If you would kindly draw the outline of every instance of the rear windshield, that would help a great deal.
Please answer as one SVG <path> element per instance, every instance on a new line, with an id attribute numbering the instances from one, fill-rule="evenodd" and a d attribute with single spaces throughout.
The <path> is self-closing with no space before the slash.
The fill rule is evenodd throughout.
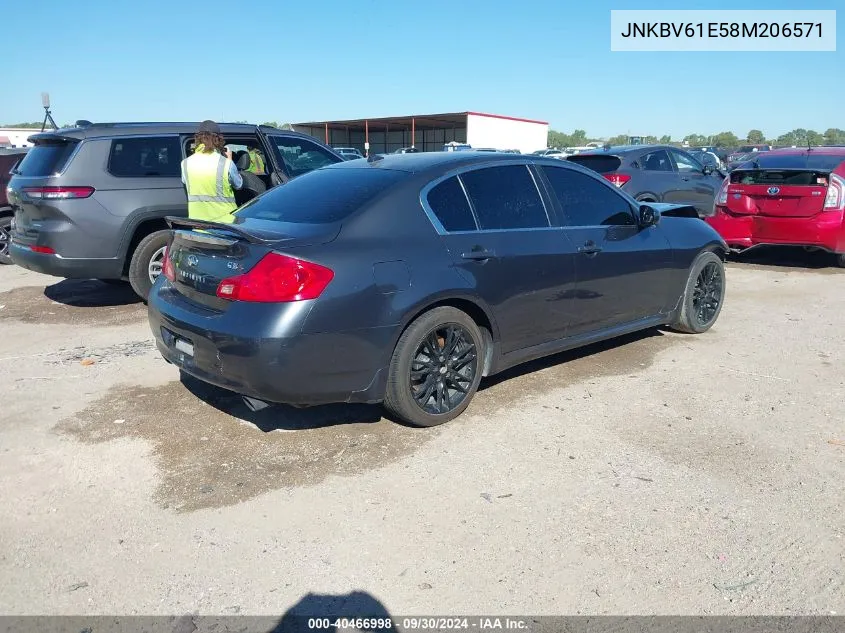
<path id="1" fill-rule="evenodd" d="M 621 164 L 620 157 L 609 155 L 575 155 L 570 157 L 566 160 L 580 164 L 590 169 L 599 173 L 605 173 L 612 172 L 618 169 Z"/>
<path id="2" fill-rule="evenodd" d="M 815 154 L 811 152 L 797 154 L 762 154 L 757 157 L 751 155 L 745 158 L 752 163 L 747 166 L 759 169 L 804 169 L 830 172 L 834 170 L 845 160 L 845 156 L 839 155 L 833 155 Z"/>
<path id="3" fill-rule="evenodd" d="M 62 170 L 66 164 L 77 142 L 51 142 L 49 143 L 39 143 L 29 150 L 17 168 L 16 175 L 34 177 L 43 177 L 52 175 Z"/>
<path id="4" fill-rule="evenodd" d="M 294 223 L 319 224 L 336 222 L 344 219 L 385 190 L 407 176 L 407 172 L 367 168 L 354 169 L 325 169 L 313 171 L 293 179 L 283 185 L 275 187 L 260 197 L 249 202 L 236 212 L 237 218 L 249 218 Z"/>

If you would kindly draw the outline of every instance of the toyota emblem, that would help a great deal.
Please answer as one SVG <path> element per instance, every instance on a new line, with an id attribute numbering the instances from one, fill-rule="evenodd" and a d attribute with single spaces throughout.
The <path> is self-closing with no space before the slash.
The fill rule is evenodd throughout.
<path id="1" fill-rule="evenodd" d="M 780 192 L 780 188 L 778 187 L 770 187 L 766 190 L 768 194 L 773 196 L 778 194 Z"/>

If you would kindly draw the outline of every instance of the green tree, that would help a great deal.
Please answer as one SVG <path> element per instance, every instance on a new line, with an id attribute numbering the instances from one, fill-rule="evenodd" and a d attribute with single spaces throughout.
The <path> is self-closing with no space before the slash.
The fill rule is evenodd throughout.
<path id="1" fill-rule="evenodd" d="M 659 140 L 660 144 L 670 144 L 671 142 L 671 136 L 669 135 L 662 135 Z"/>
<path id="2" fill-rule="evenodd" d="M 766 141 L 765 136 L 761 130 L 753 129 L 748 132 L 746 139 L 748 143 L 755 144 L 764 144 Z"/>
<path id="3" fill-rule="evenodd" d="M 626 145 L 628 142 L 628 135 L 618 135 L 611 137 L 607 140 L 607 144 L 612 146 L 621 145 Z"/>
<path id="4" fill-rule="evenodd" d="M 264 122 L 260 125 L 267 126 L 276 128 L 280 128 L 279 124 L 275 121 L 267 121 L 269 122 Z"/>
<path id="5" fill-rule="evenodd" d="M 736 147 L 740 142 L 737 136 L 732 132 L 727 131 L 714 135 L 711 139 L 710 144 L 719 147 Z"/>
<path id="6" fill-rule="evenodd" d="M 36 128 L 40 129 L 42 126 L 42 122 L 32 122 L 30 123 L 22 123 L 8 124 L 0 126 L 0 127 L 21 128 L 32 129 Z"/>
<path id="7" fill-rule="evenodd" d="M 834 128 L 828 128 L 824 134 L 824 145 L 845 145 L 845 130 Z"/>
<path id="8" fill-rule="evenodd" d="M 708 137 L 698 134 L 691 134 L 684 137 L 683 141 L 687 143 L 691 146 L 700 146 L 708 144 Z"/>

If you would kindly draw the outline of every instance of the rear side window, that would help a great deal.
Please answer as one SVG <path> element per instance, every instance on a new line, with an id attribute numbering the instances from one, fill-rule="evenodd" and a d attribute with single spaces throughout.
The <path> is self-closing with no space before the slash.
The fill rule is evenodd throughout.
<path id="1" fill-rule="evenodd" d="M 450 232 L 457 231 L 469 231 L 477 229 L 469 204 L 462 188 L 456 177 L 451 177 L 432 188 L 427 195 L 428 204 L 445 230 Z"/>
<path id="2" fill-rule="evenodd" d="M 569 161 L 577 163 L 599 173 L 607 173 L 615 171 L 620 167 L 621 161 L 619 157 L 610 155 L 575 155 L 568 158 Z"/>
<path id="3" fill-rule="evenodd" d="M 542 168 L 563 211 L 568 226 L 631 225 L 635 223 L 630 206 L 626 200 L 612 189 L 588 175 L 572 169 L 543 166 Z"/>
<path id="4" fill-rule="evenodd" d="M 181 175 L 181 151 L 178 137 L 139 137 L 137 138 L 119 138 L 112 141 L 109 159 L 109 171 L 112 175 L 120 177 L 177 177 Z"/>
<path id="5" fill-rule="evenodd" d="M 549 221 L 539 193 L 526 165 L 509 165 L 498 167 L 489 167 L 464 173 L 460 176 L 475 210 L 481 230 L 535 228 L 549 227 Z"/>
<path id="6" fill-rule="evenodd" d="M 643 170 L 650 171 L 655 171 L 670 172 L 674 171 L 669 155 L 665 150 L 658 150 L 644 155 L 639 161 Z"/>
<path id="7" fill-rule="evenodd" d="M 314 171 L 289 181 L 248 202 L 235 213 L 236 217 L 293 223 L 318 224 L 337 222 L 346 218 L 385 190 L 408 176 L 406 172 L 366 168 L 356 169 L 352 168 Z"/>
<path id="8" fill-rule="evenodd" d="M 66 165 L 70 156 L 77 144 L 76 140 L 71 142 L 61 142 L 39 143 L 29 150 L 17 168 L 17 175 L 32 177 L 46 177 L 60 172 Z"/>

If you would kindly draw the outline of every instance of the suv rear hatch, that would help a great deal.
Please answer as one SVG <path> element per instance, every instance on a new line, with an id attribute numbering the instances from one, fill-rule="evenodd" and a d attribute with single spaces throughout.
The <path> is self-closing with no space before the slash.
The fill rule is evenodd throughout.
<path id="1" fill-rule="evenodd" d="M 810 152 L 803 154 L 772 156 L 762 156 L 750 165 L 732 172 L 726 185 L 727 190 L 721 202 L 731 213 L 741 215 L 757 215 L 777 217 L 811 217 L 823 211 L 842 208 L 845 183 L 841 177 L 832 173 L 845 158 L 841 156 L 814 154 Z"/>
<path id="2" fill-rule="evenodd" d="M 606 179 L 616 186 L 621 187 L 631 179 L 629 175 L 615 173 L 622 164 L 622 160 L 620 156 L 609 154 L 577 154 L 567 158 L 566 160 L 579 164 L 592 170 L 600 174 Z"/>
<path id="3" fill-rule="evenodd" d="M 9 201 L 15 211 L 15 240 L 27 244 L 36 242 L 38 234 L 38 227 L 41 222 L 63 217 L 65 216 L 52 205 L 52 201 L 86 198 L 93 194 L 94 189 L 86 186 L 56 186 L 55 179 L 67 166 L 74 152 L 79 145 L 80 139 L 54 134 L 38 134 L 35 138 L 35 143 L 15 168 L 8 186 Z"/>

